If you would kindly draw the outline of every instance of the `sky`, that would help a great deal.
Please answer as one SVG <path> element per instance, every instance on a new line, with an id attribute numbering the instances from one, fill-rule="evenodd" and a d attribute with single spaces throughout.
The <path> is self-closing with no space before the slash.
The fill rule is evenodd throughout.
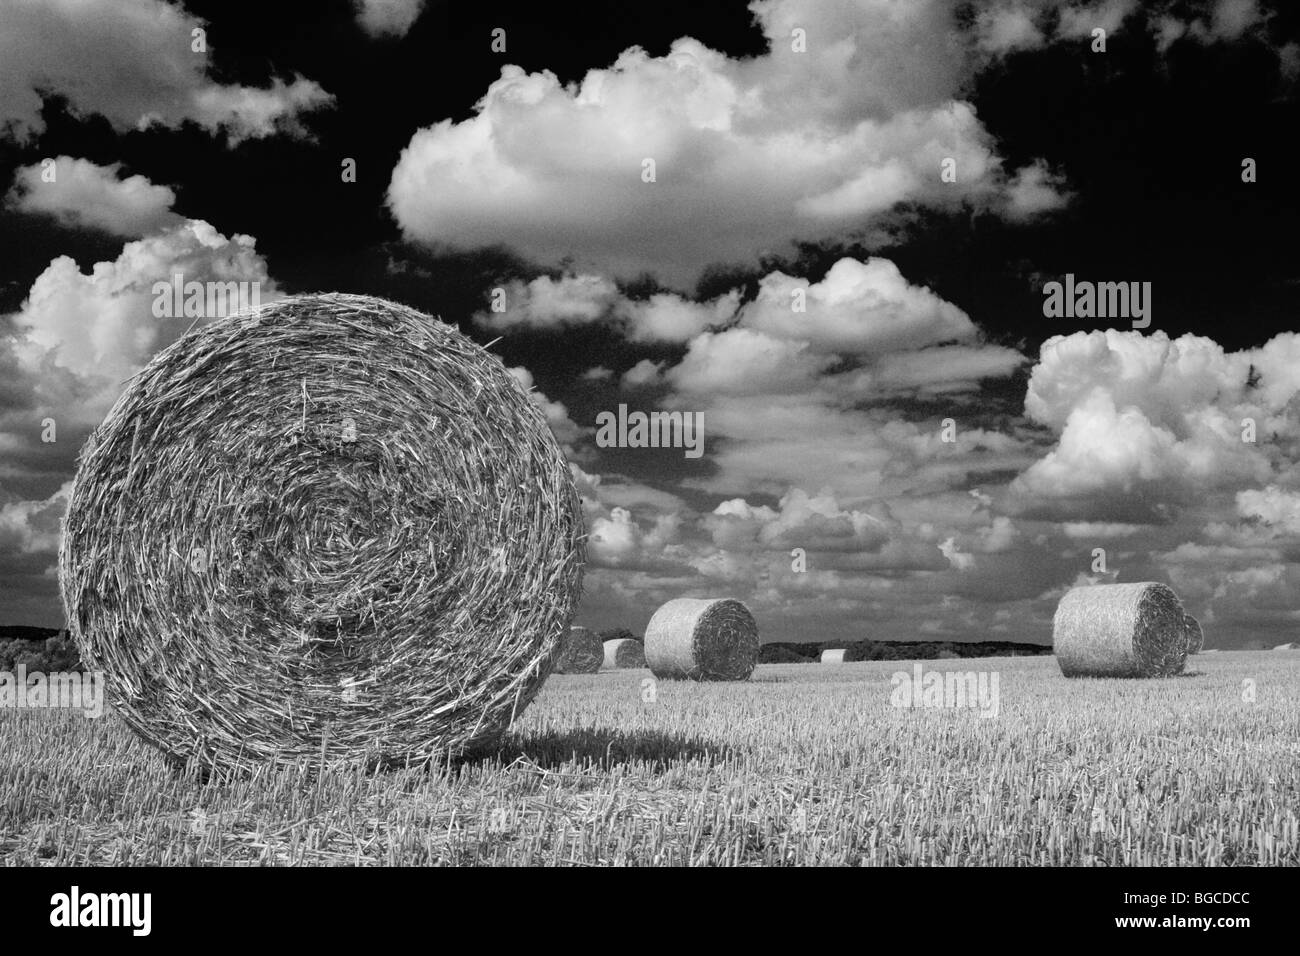
<path id="1" fill-rule="evenodd" d="M 588 563 L 577 624 L 638 631 L 670 597 L 735 597 L 751 607 L 764 641 L 1003 640 L 1049 643 L 1054 606 L 1070 587 L 1109 582 L 1165 581 L 1204 625 L 1207 647 L 1268 647 L 1300 638 L 1300 268 L 1293 232 L 1300 207 L 1291 137 L 1300 124 L 1300 9 L 1253 0 L 989 0 L 757 0 L 748 4 L 453 3 L 388 0 L 289 3 L 15 0 L 0 6 L 0 624 L 59 625 L 57 539 L 79 448 L 134 373 L 192 321 L 153 316 L 151 286 L 170 277 L 260 282 L 263 299 L 314 291 L 366 293 L 404 302 L 455 324 L 529 383 L 572 467 L 588 523 Z M 598 417 L 622 407 L 702 420 L 701 447 L 613 447 L 598 439 Z M 1103 282 L 1110 285 L 1105 316 L 1082 299 Z"/>

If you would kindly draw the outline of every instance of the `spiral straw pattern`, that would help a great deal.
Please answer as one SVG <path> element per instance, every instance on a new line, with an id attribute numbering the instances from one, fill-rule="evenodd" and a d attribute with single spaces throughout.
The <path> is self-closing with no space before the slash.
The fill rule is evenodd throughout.
<path id="1" fill-rule="evenodd" d="M 535 696 L 549 672 L 580 595 L 585 531 L 572 475 L 540 411 L 500 361 L 450 326 L 401 305 L 365 296 L 322 294 L 287 298 L 192 330 L 158 355 L 129 385 L 82 451 L 60 545 L 60 582 L 68 623 L 89 666 L 105 671 L 114 705 L 134 730 L 174 758 L 216 766 L 261 763 L 289 764 L 324 754 L 389 763 L 455 754 L 494 740 Z"/>

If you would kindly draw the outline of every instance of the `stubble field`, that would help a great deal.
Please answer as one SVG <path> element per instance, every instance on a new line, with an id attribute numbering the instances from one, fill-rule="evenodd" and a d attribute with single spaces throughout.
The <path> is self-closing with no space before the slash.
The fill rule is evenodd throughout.
<path id="1" fill-rule="evenodd" d="M 983 719 L 976 709 L 892 707 L 892 674 L 912 670 L 912 662 L 888 661 L 840 665 L 764 665 L 744 684 L 650 683 L 646 669 L 552 678 L 497 751 L 450 765 L 379 772 L 332 767 L 203 780 L 198 773 L 175 771 L 110 713 L 95 721 L 72 712 L 0 711 L 0 857 L 6 864 L 309 864 L 685 865 L 689 864 L 1192 865 L 1298 864 L 1300 854 L 1300 654 L 1232 652 L 1191 657 L 1185 676 L 1162 681 L 1065 680 L 1052 657 L 925 661 L 925 671 L 983 671 L 998 674 L 999 714 Z"/>

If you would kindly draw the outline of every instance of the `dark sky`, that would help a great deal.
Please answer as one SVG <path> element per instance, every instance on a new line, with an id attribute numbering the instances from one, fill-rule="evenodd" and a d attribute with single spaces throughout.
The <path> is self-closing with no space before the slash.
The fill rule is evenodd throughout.
<path id="1" fill-rule="evenodd" d="M 702 408 L 719 422 L 718 446 L 747 458 L 709 456 L 697 463 L 570 439 L 574 460 L 606 490 L 590 515 L 631 529 L 630 552 L 594 558 L 586 613 L 595 626 L 641 625 L 664 595 L 722 587 L 743 593 L 792 639 L 856 639 L 877 616 L 884 636 L 990 637 L 995 622 L 1011 621 L 1012 639 L 1037 640 L 1060 588 L 1088 569 L 1090 527 L 1133 525 L 1107 546 L 1131 555 L 1119 579 L 1185 580 L 1201 614 L 1218 611 L 1231 644 L 1284 636 L 1299 608 L 1279 596 L 1293 581 L 1285 502 L 1272 539 L 1218 576 L 1185 548 L 1227 547 L 1214 522 L 1268 521 L 1239 499 L 1243 491 L 1289 493 L 1290 444 L 1284 440 L 1249 468 L 1205 464 L 1207 478 L 1175 492 L 1166 476 L 1216 458 L 1199 437 L 1206 416 L 1163 422 L 1184 393 L 1157 375 L 1129 388 L 1107 379 L 1121 423 L 1126 400 L 1174 438 L 1096 459 L 1117 472 L 1089 487 L 1043 491 L 1052 469 L 1016 483 L 1061 440 L 1069 409 L 1026 413 L 1026 392 L 1048 338 L 1125 323 L 1044 318 L 1041 284 L 1070 272 L 1084 279 L 1152 282 L 1154 334 L 1211 338 L 1222 355 L 1261 347 L 1296 328 L 1300 273 L 1293 232 L 1300 211 L 1291 139 L 1300 122 L 1297 75 L 1300 10 L 1286 3 L 1068 4 L 1027 0 L 1007 5 L 1035 24 L 1035 38 L 1001 42 L 986 4 L 927 4 L 954 42 L 953 71 L 916 26 L 915 45 L 890 47 L 903 68 L 943 80 L 941 94 L 912 92 L 868 63 L 847 69 L 842 83 L 883 89 L 868 107 L 832 82 L 824 127 L 842 130 L 968 103 L 977 135 L 1008 174 L 1037 163 L 1050 170 L 1060 204 L 1031 216 L 1010 216 L 993 192 L 949 203 L 926 187 L 899 190 L 898 201 L 815 231 L 793 229 L 779 248 L 742 256 L 744 205 L 718 198 L 719 262 L 693 257 L 689 276 L 647 254 L 641 276 L 605 262 L 549 257 L 521 218 L 517 243 L 506 212 L 483 211 L 484 221 L 508 220 L 492 247 L 412 226 L 404 232 L 386 199 L 399 159 L 418 131 L 440 123 L 467 124 L 507 63 L 572 84 L 638 46 L 653 60 L 686 35 L 718 53 L 729 71 L 777 100 L 780 88 L 760 62 L 770 47 L 761 21 L 744 3 L 496 3 L 489 6 L 428 2 L 405 36 L 367 37 L 351 3 L 188 2 L 182 12 L 207 24 L 209 81 L 259 88 L 296 74 L 320 85 L 334 104 L 301 114 L 299 130 L 232 142 L 229 133 L 183 117 L 139 131 L 88 106 L 81 86 L 37 76 L 43 130 L 0 138 L 0 182 L 49 156 L 72 156 L 174 189 L 173 213 L 211 224 L 220 235 L 249 234 L 280 292 L 331 290 L 383 295 L 440 315 L 485 344 L 507 332 L 493 350 L 532 373 L 538 389 L 581 430 L 618 403 Z M 887 258 L 911 287 L 925 287 L 974 323 L 973 347 L 1019 351 L 1025 361 L 957 388 L 913 387 L 845 393 L 845 372 L 870 368 L 885 379 L 886 359 L 868 349 L 843 349 L 804 384 L 751 391 L 686 385 L 690 337 L 638 337 L 616 323 L 529 319 L 505 330 L 472 320 L 496 285 L 575 272 L 616 278 L 624 300 L 637 303 L 660 291 L 704 303 L 735 289 L 749 303 L 774 271 L 816 283 L 841 259 Z M 57 256 L 71 256 L 83 273 L 118 258 L 130 237 L 49 212 L 25 211 L 12 198 L 0 220 L 0 317 L 17 341 L 33 285 Z M 831 466 L 810 465 L 806 481 L 755 462 L 793 453 L 743 432 L 726 403 L 745 395 L 768 411 L 820 401 L 828 460 L 869 435 L 861 487 Z M 56 494 L 89 421 L 61 433 L 58 457 L 36 467 L 37 450 L 7 444 L 0 503 L 38 502 Z M 816 525 L 843 523 L 847 536 L 806 530 L 811 550 L 829 555 L 819 584 L 774 584 L 754 562 L 764 547 L 782 560 L 808 523 L 796 504 L 780 505 L 796 487 L 812 498 L 829 488 L 832 503 L 811 506 Z M 35 545 L 13 543 L 0 619 L 12 623 L 58 622 L 57 601 Z M 905 428 L 922 436 L 947 415 L 1007 438 L 975 442 L 956 471 L 919 451 L 913 461 L 880 436 Z M 824 15 L 791 0 L 792 16 L 807 18 L 812 53 L 828 62 L 832 42 L 853 36 L 865 61 L 883 28 L 849 2 Z M 791 513 L 743 545 L 728 548 L 718 522 L 770 520 L 713 514 L 724 500 Z M 1100 54 L 1070 30 L 1071 15 L 1112 6 L 1128 12 Z M 644 358 L 661 364 L 658 383 L 639 393 L 617 378 Z M 548 126 L 538 148 L 551 162 L 566 137 L 601 136 L 599 125 L 575 132 Z M 889 510 L 890 541 L 882 544 L 859 530 L 878 504 Z M 1283 440 L 1298 414 L 1288 392 L 1268 406 Z M 909 345 L 906 376 L 925 364 L 941 336 Z M 653 97 L 628 100 L 627 115 L 665 124 Z M 1210 394 L 1205 406 L 1235 421 L 1240 403 Z M 748 569 L 711 578 L 713 564 L 739 555 Z M 978 516 L 956 513 L 956 501 L 986 495 Z M 1265 567 L 1264 592 L 1233 595 Z M 342 158 L 357 159 L 357 183 L 340 181 Z M 939 623 L 917 608 L 936 602 L 953 610 Z M 1242 183 L 1242 158 L 1257 160 L 1258 182 Z M 814 153 L 821 127 L 793 128 Z M 10 407 L 37 408 L 19 381 Z M 636 232 L 626 233 L 621 259 L 637 259 Z M 508 35 L 504 56 L 489 49 L 495 27 Z M 1037 373 L 1072 382 L 1068 364 Z M 582 378 L 597 365 L 615 376 Z"/>

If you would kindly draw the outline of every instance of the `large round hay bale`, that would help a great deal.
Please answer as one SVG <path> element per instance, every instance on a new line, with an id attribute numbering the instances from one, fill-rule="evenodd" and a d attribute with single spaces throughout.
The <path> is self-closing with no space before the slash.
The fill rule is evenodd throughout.
<path id="1" fill-rule="evenodd" d="M 1062 597 L 1055 614 L 1053 630 L 1054 651 L 1064 676 L 1131 677 L 1172 676 L 1182 671 L 1187 653 L 1187 636 L 1184 610 L 1175 593 L 1166 584 L 1145 583 L 1096 585 L 1072 589 Z"/>
<path id="2" fill-rule="evenodd" d="M 820 663 L 825 664 L 842 664 L 848 661 L 846 648 L 824 649 L 820 657 Z"/>
<path id="3" fill-rule="evenodd" d="M 596 673 L 600 668 L 604 660 L 604 651 L 602 643 L 596 633 L 585 627 L 573 627 L 569 631 L 559 650 L 554 671 L 561 674 L 587 674 Z"/>
<path id="4" fill-rule="evenodd" d="M 1187 651 L 1188 655 L 1198 654 L 1202 651 L 1204 638 L 1202 627 L 1196 618 L 1189 614 L 1184 617 L 1187 639 Z"/>
<path id="5" fill-rule="evenodd" d="M 608 668 L 642 668 L 646 666 L 644 647 L 641 641 L 634 638 L 618 638 L 604 642 L 604 665 Z"/>
<path id="6" fill-rule="evenodd" d="M 729 599 L 683 599 L 669 600 L 654 613 L 645 633 L 646 662 L 656 677 L 698 680 L 746 680 L 757 663 L 759 644 L 756 622 L 743 603 Z"/>
<path id="7" fill-rule="evenodd" d="M 88 667 L 105 671 L 116 707 L 131 727 L 171 756 L 214 766 L 249 760 L 285 765 L 318 755 L 392 762 L 438 757 L 492 742 L 539 691 L 580 597 L 584 533 L 579 496 L 543 414 L 499 360 L 452 328 L 407 307 L 360 295 L 311 295 L 289 298 L 194 329 L 163 351 L 130 383 L 81 453 L 60 548 L 60 582 L 67 618 Z"/>

